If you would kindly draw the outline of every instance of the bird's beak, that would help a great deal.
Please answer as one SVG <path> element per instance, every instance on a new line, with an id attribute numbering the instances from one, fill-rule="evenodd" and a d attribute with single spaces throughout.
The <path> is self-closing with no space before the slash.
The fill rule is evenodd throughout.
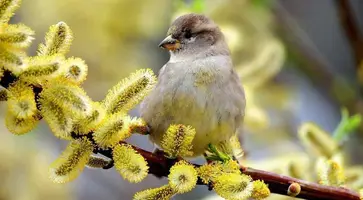
<path id="1" fill-rule="evenodd" d="M 174 51 L 180 48 L 180 41 L 176 39 L 172 38 L 172 36 L 170 35 L 166 37 L 159 45 L 159 47 L 172 51 Z"/>

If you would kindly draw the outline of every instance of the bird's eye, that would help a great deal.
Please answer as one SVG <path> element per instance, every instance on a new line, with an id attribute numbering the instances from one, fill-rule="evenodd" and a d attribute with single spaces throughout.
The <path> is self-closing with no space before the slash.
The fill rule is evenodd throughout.
<path id="1" fill-rule="evenodd" d="M 189 39 L 190 38 L 192 37 L 192 33 L 190 31 L 186 31 L 185 34 L 185 38 Z"/>

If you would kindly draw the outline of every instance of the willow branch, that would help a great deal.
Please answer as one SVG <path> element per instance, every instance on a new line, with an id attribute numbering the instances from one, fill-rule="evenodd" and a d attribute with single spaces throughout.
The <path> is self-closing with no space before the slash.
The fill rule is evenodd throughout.
<path id="1" fill-rule="evenodd" d="M 301 186 L 301 190 L 300 194 L 296 197 L 305 199 L 328 200 L 343 200 L 341 199 L 348 200 L 359 200 L 360 198 L 358 193 L 354 191 L 344 188 L 339 187 L 325 186 L 315 183 L 313 183 L 298 179 L 269 172 L 251 168 L 241 169 L 243 173 L 251 176 L 255 180 L 262 180 L 269 185 L 269 189 L 274 193 L 285 195 L 287 194 L 287 190 L 290 184 L 295 182 Z"/>
<path id="2" fill-rule="evenodd" d="M 341 24 L 343 27 L 353 51 L 354 51 L 356 63 L 356 67 L 358 68 L 360 64 L 363 60 L 363 37 L 360 33 L 352 8 L 350 4 L 350 1 L 346 0 L 336 0 L 336 2 Z"/>
<path id="3" fill-rule="evenodd" d="M 242 166 L 240 167 L 241 172 L 252 177 L 253 180 L 262 180 L 267 183 L 271 192 L 287 196 L 287 190 L 291 183 L 298 183 L 301 187 L 301 191 L 297 198 L 327 200 L 359 200 L 359 194 L 351 190 L 342 188 L 323 186 L 318 184 L 305 181 L 286 176 L 284 176 L 269 172 Z M 149 168 L 149 174 L 152 174 L 158 177 L 167 177 L 170 169 L 179 159 L 172 159 L 166 158 L 164 153 L 161 151 L 153 153 L 147 151 L 135 146 L 132 146 L 136 151 L 144 157 L 148 164 Z M 17 80 L 16 76 L 7 71 L 4 76 L 0 81 L 0 85 L 7 88 Z M 112 160 L 112 149 L 106 149 L 106 150 L 97 148 L 94 152 L 104 155 Z M 87 137 L 94 142 L 92 136 L 92 132 L 88 134 L 80 136 L 72 133 L 72 138 Z M 42 89 L 38 87 L 34 87 L 35 94 L 36 101 Z M 211 190 L 213 185 L 207 185 L 198 180 L 198 184 L 208 186 Z M 108 169 L 112 167 L 112 164 L 103 169 Z M 201 165 L 193 164 L 197 167 Z M 126 142 L 120 142 L 124 144 Z"/>
<path id="4" fill-rule="evenodd" d="M 279 194 L 287 196 L 287 190 L 291 183 L 296 183 L 300 184 L 301 188 L 301 193 L 295 197 L 298 198 L 308 199 L 325 200 L 360 200 L 358 193 L 348 189 L 337 187 L 325 186 L 286 176 L 280 175 L 274 173 L 242 166 L 240 167 L 241 172 L 252 177 L 253 180 L 262 180 L 267 183 L 269 188 L 272 193 Z M 152 153 L 135 146 L 132 146 L 135 150 L 143 156 L 148 163 L 149 167 L 149 173 L 155 175 L 159 177 L 167 177 L 169 173 L 169 170 L 177 160 L 169 159 L 164 156 L 162 152 Z M 98 152 L 105 156 L 112 159 L 112 150 Z M 199 181 L 198 184 L 201 185 L 206 185 Z M 200 165 L 193 164 L 197 167 Z"/>

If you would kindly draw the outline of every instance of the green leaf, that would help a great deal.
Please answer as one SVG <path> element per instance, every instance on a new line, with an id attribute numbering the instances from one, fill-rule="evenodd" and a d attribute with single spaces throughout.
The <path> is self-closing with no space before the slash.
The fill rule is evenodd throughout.
<path id="1" fill-rule="evenodd" d="M 362 121 L 362 116 L 360 114 L 356 114 L 358 115 L 351 116 L 347 122 L 346 126 L 345 127 L 345 131 L 348 132 L 352 132 L 356 130 L 360 125 Z"/>
<path id="2" fill-rule="evenodd" d="M 223 162 L 226 162 L 232 159 L 229 155 L 223 152 L 222 152 L 216 148 L 217 147 L 212 144 L 209 144 L 207 150 L 211 153 L 213 154 L 207 157 L 207 158 L 211 160 L 219 160 Z"/>
<path id="3" fill-rule="evenodd" d="M 342 118 L 339 124 L 335 130 L 333 135 L 334 139 L 338 142 L 342 142 L 349 134 L 353 132 L 359 127 L 362 122 L 362 115 L 358 114 L 354 115 L 349 117 L 349 114 L 347 109 L 345 108 L 343 108 L 341 112 L 342 114 Z"/>

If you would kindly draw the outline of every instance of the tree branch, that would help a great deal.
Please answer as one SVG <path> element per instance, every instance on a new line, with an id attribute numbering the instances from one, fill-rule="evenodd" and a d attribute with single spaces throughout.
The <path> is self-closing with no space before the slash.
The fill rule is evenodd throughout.
<path id="1" fill-rule="evenodd" d="M 291 183 L 297 183 L 301 186 L 301 190 L 300 194 L 295 197 L 300 198 L 306 199 L 327 200 L 359 200 L 360 198 L 358 193 L 348 189 L 339 187 L 325 186 L 315 183 L 313 183 L 302 180 L 265 171 L 255 169 L 251 168 L 244 168 L 246 169 L 241 169 L 243 173 L 251 176 L 255 180 L 262 180 L 269 185 L 269 189 L 274 193 L 285 195 L 287 195 L 287 190 Z"/>
<path id="2" fill-rule="evenodd" d="M 343 188 L 324 186 L 286 176 L 284 176 L 269 172 L 242 166 L 240 167 L 241 172 L 252 177 L 253 180 L 262 180 L 267 183 L 271 192 L 287 196 L 287 190 L 291 183 L 299 183 L 301 187 L 301 193 L 295 197 L 300 198 L 308 199 L 327 200 L 359 200 L 359 193 Z M 152 174 L 158 177 L 167 177 L 170 169 L 179 159 L 172 159 L 166 158 L 164 153 L 162 151 L 153 153 L 147 151 L 135 146 L 132 146 L 136 151 L 144 157 L 148 164 L 149 168 L 149 174 Z M 15 76 L 9 72 L 5 72 L 3 77 L 0 81 L 0 86 L 7 88 L 18 79 Z M 112 149 L 103 150 L 98 148 L 93 152 L 98 153 L 112 159 Z M 93 141 L 92 132 L 88 134 L 80 136 L 72 134 L 72 137 L 76 139 L 80 137 L 86 137 Z M 42 88 L 36 87 L 35 90 L 36 100 Z M 198 184 L 201 185 L 206 185 L 201 181 L 199 179 Z M 113 167 L 110 164 L 107 169 Z M 212 189 L 212 185 L 207 185 L 211 189 Z M 124 142 L 119 142 L 122 144 L 127 144 Z M 193 164 L 197 167 L 201 165 Z"/>
<path id="3" fill-rule="evenodd" d="M 354 51 L 356 63 L 356 67 L 358 68 L 360 64 L 363 60 L 363 37 L 359 30 L 353 11 L 350 4 L 350 1 L 346 0 L 336 0 L 337 7 L 340 18 L 341 25 L 342 25 L 346 34 L 353 51 Z"/>
<path id="4" fill-rule="evenodd" d="M 268 186 L 271 192 L 287 196 L 287 190 L 291 183 L 296 183 L 300 184 L 301 188 L 301 193 L 295 197 L 297 198 L 309 199 L 324 200 L 359 200 L 359 193 L 343 188 L 327 186 L 320 185 L 315 183 L 311 183 L 306 181 L 265 171 L 241 166 L 241 172 L 252 177 L 253 180 L 263 180 Z M 169 170 L 177 160 L 171 159 L 166 158 L 161 152 L 157 153 L 152 153 L 135 146 L 131 146 L 145 158 L 148 163 L 150 168 L 148 173 L 155 175 L 159 177 L 167 177 L 169 173 Z M 99 152 L 103 155 L 112 159 L 112 153 L 109 149 L 109 151 Z M 199 181 L 198 184 L 201 185 L 206 185 Z M 201 166 L 199 165 L 193 164 L 197 167 Z"/>

